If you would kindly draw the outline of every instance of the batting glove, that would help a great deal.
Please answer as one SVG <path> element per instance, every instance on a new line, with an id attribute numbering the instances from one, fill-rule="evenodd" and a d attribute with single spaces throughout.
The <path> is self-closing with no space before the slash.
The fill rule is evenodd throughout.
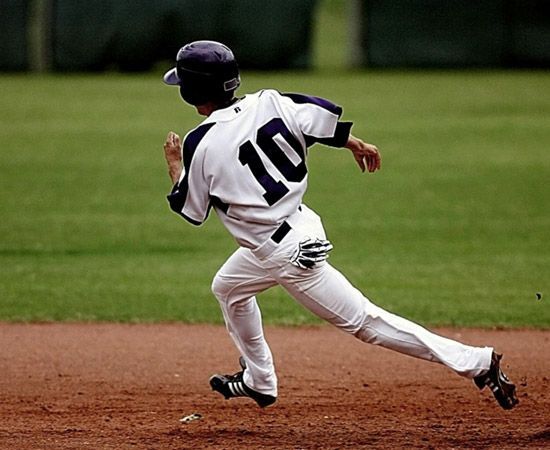
<path id="1" fill-rule="evenodd" d="M 299 243 L 298 247 L 293 254 L 290 260 L 291 264 L 303 269 L 312 269 L 316 264 L 326 260 L 329 256 L 328 253 L 333 249 L 333 245 L 328 240 L 324 240 L 307 238 Z"/>

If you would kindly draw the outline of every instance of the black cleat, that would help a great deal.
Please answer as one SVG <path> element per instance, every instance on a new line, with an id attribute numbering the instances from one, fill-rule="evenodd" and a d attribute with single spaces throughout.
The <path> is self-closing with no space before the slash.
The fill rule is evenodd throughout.
<path id="1" fill-rule="evenodd" d="M 503 355 L 493 352 L 492 357 L 491 365 L 488 371 L 484 374 L 474 378 L 474 382 L 481 391 L 486 385 L 490 388 L 496 400 L 503 409 L 511 409 L 519 403 L 519 401 L 516 396 L 516 387 L 501 369 L 500 366 L 500 361 Z"/>
<path id="2" fill-rule="evenodd" d="M 253 399 L 259 406 L 263 408 L 275 403 L 276 397 L 270 395 L 262 394 L 253 390 L 246 385 L 243 380 L 243 374 L 246 364 L 242 356 L 238 361 L 243 369 L 244 370 L 233 375 L 221 375 L 217 374 L 212 376 L 209 382 L 213 390 L 218 392 L 228 399 L 236 397 L 248 397 Z"/>

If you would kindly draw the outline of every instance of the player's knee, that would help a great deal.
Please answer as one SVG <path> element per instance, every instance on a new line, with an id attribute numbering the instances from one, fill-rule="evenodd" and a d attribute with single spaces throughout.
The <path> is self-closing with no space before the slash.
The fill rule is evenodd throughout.
<path id="1" fill-rule="evenodd" d="M 230 285 L 219 272 L 215 276 L 213 280 L 211 285 L 211 289 L 215 297 L 220 301 L 226 298 L 231 289 Z"/>
<path id="2" fill-rule="evenodd" d="M 351 334 L 353 334 L 357 339 L 358 339 L 366 343 L 373 344 L 377 344 L 379 336 L 377 332 L 374 330 L 367 328 L 362 328 Z"/>

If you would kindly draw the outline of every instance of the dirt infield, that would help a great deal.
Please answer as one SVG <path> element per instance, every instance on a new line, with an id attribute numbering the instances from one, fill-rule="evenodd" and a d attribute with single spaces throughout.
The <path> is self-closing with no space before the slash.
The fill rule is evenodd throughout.
<path id="1" fill-rule="evenodd" d="M 208 378 L 214 372 L 232 372 L 237 370 L 237 355 L 223 327 L 186 325 L 38 324 L 0 324 L 0 449 L 287 449 L 428 448 L 487 449 L 550 448 L 550 331 L 487 331 L 452 329 L 437 330 L 442 334 L 476 345 L 493 345 L 504 353 L 510 376 L 518 383 L 520 405 L 511 412 L 501 410 L 488 392 L 478 392 L 471 382 L 436 364 L 420 361 L 360 342 L 330 327 L 292 328 L 267 327 L 266 332 L 274 353 L 279 375 L 280 390 L 277 404 L 262 411 L 247 399 L 224 400 L 209 389 Z M 182 425 L 178 419 L 194 413 L 202 414 L 201 419 Z"/>

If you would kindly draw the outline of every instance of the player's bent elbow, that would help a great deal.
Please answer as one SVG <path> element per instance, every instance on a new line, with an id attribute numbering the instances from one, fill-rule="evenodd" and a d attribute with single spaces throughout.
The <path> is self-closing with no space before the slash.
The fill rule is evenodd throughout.
<path id="1" fill-rule="evenodd" d="M 194 219 L 183 213 L 179 206 L 179 205 L 171 203 L 170 204 L 170 208 L 172 211 L 191 224 L 195 226 L 200 226 L 205 222 L 203 221 L 198 221 Z"/>
<path id="2" fill-rule="evenodd" d="M 191 224 L 195 226 L 200 226 L 205 222 L 201 221 L 198 221 L 193 219 L 181 212 L 177 213 L 184 219 Z"/>

